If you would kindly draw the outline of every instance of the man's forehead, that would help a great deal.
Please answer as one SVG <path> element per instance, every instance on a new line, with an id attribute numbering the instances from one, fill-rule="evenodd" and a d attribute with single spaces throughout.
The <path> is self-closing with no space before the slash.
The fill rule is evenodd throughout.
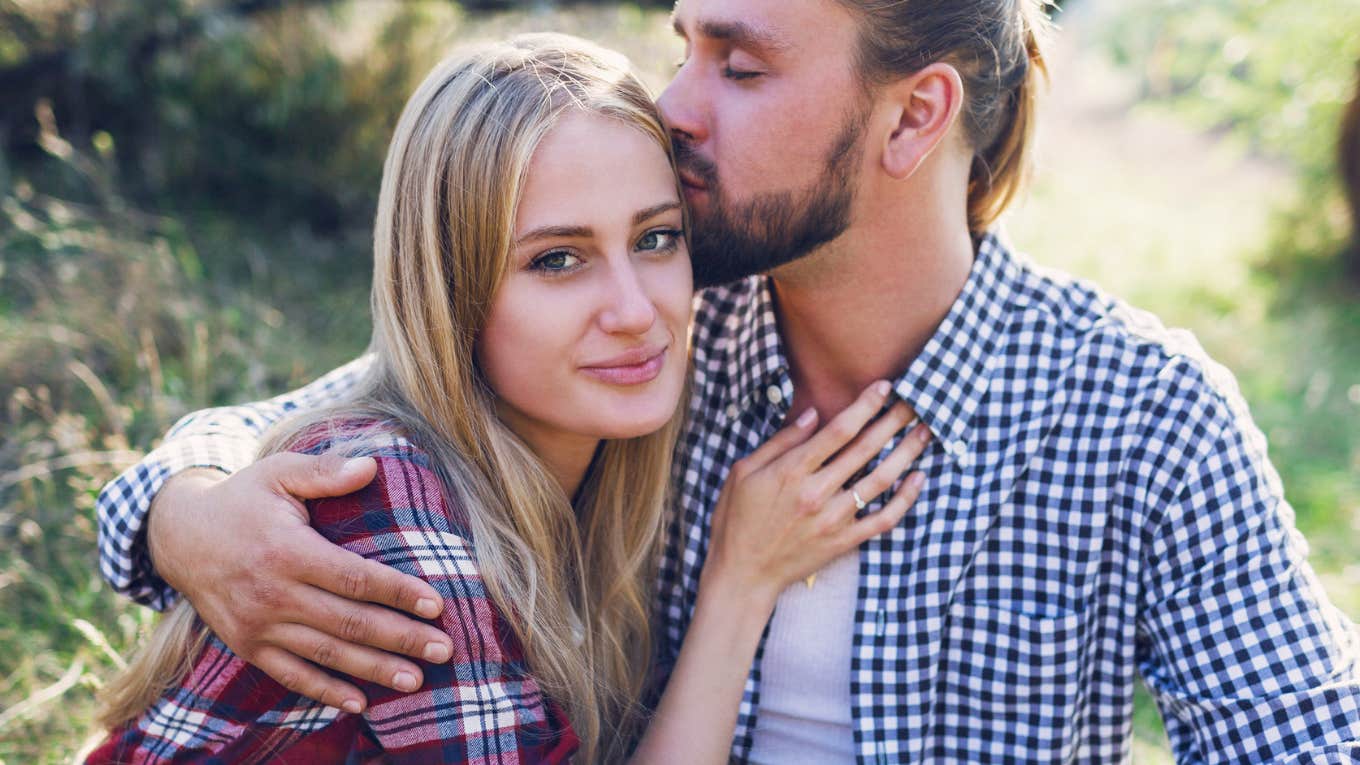
<path id="1" fill-rule="evenodd" d="M 791 46 L 802 35 L 815 32 L 816 16 L 826 10 L 820 7 L 828 0 L 678 0 L 672 12 L 671 21 L 678 34 L 687 37 L 700 36 L 729 41 L 748 41 L 769 47 L 784 48 Z"/>
<path id="2" fill-rule="evenodd" d="M 782 51 L 793 47 L 792 41 L 778 30 L 756 23 L 740 20 L 701 18 L 687 25 L 678 17 L 672 17 L 673 26 L 678 35 L 688 38 L 697 36 L 737 44 Z"/>

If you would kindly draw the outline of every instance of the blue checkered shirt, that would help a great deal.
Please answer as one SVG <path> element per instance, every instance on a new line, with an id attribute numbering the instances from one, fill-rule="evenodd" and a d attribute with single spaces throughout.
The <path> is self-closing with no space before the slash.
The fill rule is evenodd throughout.
<path id="1" fill-rule="evenodd" d="M 1179 763 L 1360 762 L 1360 632 L 1328 602 L 1306 562 L 1306 546 L 1231 375 L 1207 358 L 1194 339 L 1069 278 L 1040 270 L 984 236 L 965 288 L 923 352 L 895 383 L 896 395 L 911 404 L 937 437 L 917 466 L 927 477 L 923 495 L 899 527 L 861 547 L 851 671 L 854 737 L 859 762 L 1122 762 L 1130 759 L 1134 687 L 1140 673 L 1156 699 Z M 675 659 L 694 608 L 712 508 L 731 465 L 777 431 L 794 396 L 766 278 L 753 278 L 700 293 L 696 299 L 693 395 L 674 470 L 678 493 L 662 559 L 658 599 L 661 674 Z M 332 397 L 350 385 L 362 360 L 298 392 L 260 405 L 208 411 L 186 418 L 163 447 L 108 486 L 99 500 L 102 570 L 119 591 L 160 607 L 174 596 L 148 567 L 139 533 L 150 497 L 167 475 L 192 463 L 232 470 L 248 463 L 259 430 L 288 411 Z M 747 761 L 760 712 L 760 652 L 746 682 L 731 755 Z"/>

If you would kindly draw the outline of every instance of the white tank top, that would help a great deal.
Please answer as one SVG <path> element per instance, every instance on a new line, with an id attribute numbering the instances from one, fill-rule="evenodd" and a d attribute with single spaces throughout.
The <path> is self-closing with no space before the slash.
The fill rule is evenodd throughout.
<path id="1" fill-rule="evenodd" d="M 812 588 L 799 581 L 784 591 L 778 598 L 761 664 L 760 698 L 751 759 L 755 762 L 783 765 L 853 763 L 855 758 L 850 697 L 850 668 L 859 571 L 859 552 L 857 548 L 836 560 L 818 574 Z"/>

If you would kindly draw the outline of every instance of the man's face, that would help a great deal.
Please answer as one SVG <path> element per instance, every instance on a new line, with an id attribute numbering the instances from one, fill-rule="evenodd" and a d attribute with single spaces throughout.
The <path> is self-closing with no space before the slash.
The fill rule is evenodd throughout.
<path id="1" fill-rule="evenodd" d="M 862 156 L 868 100 L 855 73 L 856 19 L 834 0 L 679 0 L 674 11 L 674 27 L 686 44 L 685 60 L 658 103 L 674 135 L 684 190 L 692 213 L 691 252 L 697 286 L 718 284 L 771 269 L 804 256 L 840 235 L 849 224 Z"/>

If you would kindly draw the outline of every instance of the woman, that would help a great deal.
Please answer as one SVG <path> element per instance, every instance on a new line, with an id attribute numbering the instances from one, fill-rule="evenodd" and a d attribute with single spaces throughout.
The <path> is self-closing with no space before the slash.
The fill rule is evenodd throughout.
<path id="1" fill-rule="evenodd" d="M 337 711 L 288 692 L 203 630 L 183 601 L 158 629 L 147 651 L 108 694 L 111 735 L 89 762 L 150 762 L 185 759 L 238 762 L 421 761 L 647 761 L 682 750 L 697 759 L 724 760 L 746 672 L 778 591 L 899 520 L 920 490 L 919 478 L 906 481 L 882 512 L 856 520 L 858 499 L 883 494 L 918 455 L 925 438 L 909 438 L 851 490 L 841 488 L 909 419 L 901 404 L 878 417 L 887 393 L 877 385 L 815 436 L 815 412 L 783 430 L 734 470 L 719 507 L 698 612 L 672 678 L 650 722 L 642 709 L 650 655 L 650 593 L 672 444 L 682 408 L 691 284 L 683 212 L 667 135 L 648 95 L 620 56 L 574 38 L 535 34 L 452 59 L 434 69 L 406 105 L 388 152 L 375 230 L 373 372 L 345 404 L 291 421 L 273 434 L 267 451 L 337 452 L 378 461 L 374 483 L 351 496 L 309 503 L 313 526 L 334 542 L 430 581 L 446 601 L 440 624 L 455 640 L 453 661 L 425 667 L 425 687 L 405 694 L 368 684 L 369 708 L 361 713 Z"/>

